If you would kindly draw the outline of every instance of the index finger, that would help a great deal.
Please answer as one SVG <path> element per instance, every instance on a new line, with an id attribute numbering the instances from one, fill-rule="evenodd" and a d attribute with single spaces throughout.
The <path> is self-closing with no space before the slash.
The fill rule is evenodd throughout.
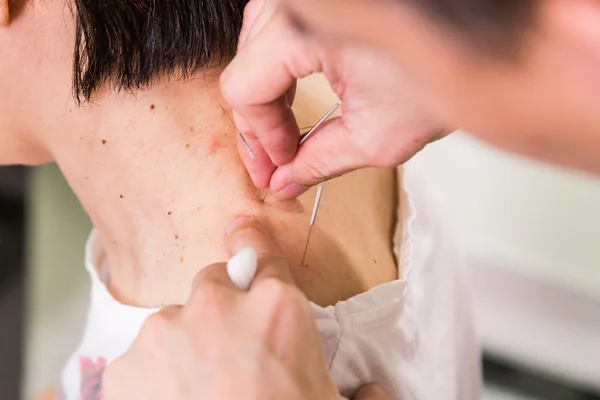
<path id="1" fill-rule="evenodd" d="M 241 28 L 238 46 L 238 51 L 244 46 L 247 40 L 262 29 L 262 28 L 273 14 L 278 4 L 272 0 L 249 0 L 244 10 L 242 30 Z"/>
<path id="2" fill-rule="evenodd" d="M 269 278 L 274 278 L 289 284 L 294 284 L 289 268 L 288 264 L 275 244 L 272 238 L 263 225 L 256 219 L 249 217 L 237 217 L 230 225 L 225 236 L 225 242 L 226 248 L 230 256 L 237 254 L 241 250 L 247 248 L 251 248 L 256 251 L 258 258 L 258 267 L 254 281 L 255 282 Z"/>
<path id="3" fill-rule="evenodd" d="M 305 76 L 315 71 L 316 57 L 309 57 L 306 44 L 293 29 L 282 12 L 276 11 L 258 32 L 248 40 L 221 76 L 221 89 L 224 99 L 241 118 L 237 118 L 238 128 L 245 137 L 250 141 L 256 138 L 276 166 L 284 165 L 292 160 L 297 149 L 299 133 L 298 126 L 286 95 L 297 79 Z"/>

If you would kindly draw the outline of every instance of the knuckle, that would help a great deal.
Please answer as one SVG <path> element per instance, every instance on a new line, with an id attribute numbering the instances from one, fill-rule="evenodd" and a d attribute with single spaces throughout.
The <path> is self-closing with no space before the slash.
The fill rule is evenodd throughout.
<path id="1" fill-rule="evenodd" d="M 274 313 L 278 313 L 283 309 L 289 309 L 295 307 L 298 303 L 299 297 L 297 291 L 294 287 L 275 278 L 268 278 L 262 282 L 260 292 L 266 304 L 270 305 Z"/>
<path id="2" fill-rule="evenodd" d="M 230 235 L 233 235 L 235 240 L 239 241 L 241 243 L 251 243 L 253 240 L 262 238 L 265 235 L 260 225 L 256 222 L 252 221 L 248 221 L 237 227 L 232 231 Z"/>
<path id="3" fill-rule="evenodd" d="M 316 159 L 311 159 L 306 162 L 304 167 L 306 172 L 310 178 L 315 181 L 321 181 L 326 179 L 332 176 L 332 170 L 324 161 Z"/>
<path id="4" fill-rule="evenodd" d="M 216 290 L 211 286 L 216 285 L 215 281 L 210 276 L 218 270 L 224 268 L 225 263 L 216 263 L 205 267 L 198 272 L 194 277 L 192 284 L 192 296 L 201 295 L 205 291 L 212 290 Z"/>
<path id="5" fill-rule="evenodd" d="M 205 280 L 206 270 L 207 268 L 211 268 L 213 266 L 209 266 L 204 269 L 200 270 L 194 277 L 192 281 L 191 289 L 192 291 L 192 296 L 194 296 L 199 291 L 198 287 L 199 288 L 203 285 Z"/>
<path id="6" fill-rule="evenodd" d="M 291 74 L 297 77 L 304 77 L 314 72 L 323 70 L 323 55 L 313 43 L 298 36 L 294 29 L 290 29 L 289 21 L 283 19 L 280 21 L 283 26 L 282 30 L 289 33 L 286 37 L 286 41 L 288 45 L 286 49 L 289 53 L 289 57 L 286 58 L 286 65 Z"/>
<path id="7" fill-rule="evenodd" d="M 219 282 L 207 281 L 195 289 L 191 297 L 182 314 L 183 323 L 194 325 L 198 320 L 202 320 L 206 324 L 214 324 L 223 318 L 229 301 L 228 296 L 229 294 Z"/>
<path id="8" fill-rule="evenodd" d="M 221 75 L 219 79 L 222 97 L 230 106 L 235 107 L 239 107 L 243 101 L 243 93 L 240 89 L 240 86 L 237 82 L 236 74 L 234 70 L 236 66 L 232 63 L 229 68 L 225 69 Z"/>
<path id="9" fill-rule="evenodd" d="M 193 295 L 193 299 L 194 303 L 200 306 L 204 309 L 209 309 L 213 308 L 219 304 L 219 300 L 222 296 L 222 288 L 220 284 L 216 282 L 212 281 L 206 281 L 198 286 Z"/>
<path id="10" fill-rule="evenodd" d="M 240 227 L 230 234 L 229 242 L 230 241 L 232 247 L 239 249 L 250 247 L 255 250 L 262 263 L 267 263 L 271 261 L 271 259 L 277 259 L 280 254 L 271 235 L 263 227 L 257 223 L 252 223 Z"/>
<path id="11" fill-rule="evenodd" d="M 211 332 L 220 331 L 225 326 L 232 316 L 231 312 L 232 304 L 231 305 L 230 291 L 224 290 L 223 286 L 217 283 L 210 282 L 201 286 L 192 297 L 183 310 L 181 317 L 180 337 L 186 337 L 193 341 L 197 340 L 205 335 L 211 336 Z M 215 340 L 214 335 L 211 340 Z"/>

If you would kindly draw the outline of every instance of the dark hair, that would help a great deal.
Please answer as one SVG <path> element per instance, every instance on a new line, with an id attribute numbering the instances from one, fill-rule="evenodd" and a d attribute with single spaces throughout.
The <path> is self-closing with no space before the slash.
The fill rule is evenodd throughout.
<path id="1" fill-rule="evenodd" d="M 73 87 L 77 102 L 88 100 L 101 85 L 108 82 L 117 90 L 134 90 L 146 87 L 157 77 L 163 75 L 175 75 L 181 78 L 187 78 L 205 68 L 226 63 L 234 56 L 243 18 L 243 11 L 248 0 L 75 0 L 76 36 L 74 56 Z"/>
<path id="2" fill-rule="evenodd" d="M 538 0 L 409 0 L 415 7 L 467 39 L 468 42 L 494 50 L 509 51 L 518 46 L 524 32 L 534 24 L 535 14 L 535 4 Z"/>

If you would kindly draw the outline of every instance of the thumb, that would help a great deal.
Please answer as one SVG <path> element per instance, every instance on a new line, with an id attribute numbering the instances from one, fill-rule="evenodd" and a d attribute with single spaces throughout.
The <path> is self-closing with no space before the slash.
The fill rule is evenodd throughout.
<path id="1" fill-rule="evenodd" d="M 237 254 L 241 250 L 247 248 L 251 248 L 257 253 L 258 259 L 258 267 L 254 282 L 268 278 L 274 278 L 287 283 L 294 283 L 287 263 L 279 250 L 276 246 L 273 239 L 263 224 L 256 219 L 251 217 L 242 216 L 235 219 L 229 226 L 226 231 L 225 242 L 226 249 L 230 256 Z"/>
<path id="2" fill-rule="evenodd" d="M 278 200 L 285 200 L 297 197 L 309 189 L 310 187 L 330 179 L 367 166 L 368 159 L 362 155 L 364 151 L 349 131 L 340 117 L 328 121 L 311 137 L 300 147 L 293 161 L 278 168 L 271 177 L 270 189 Z"/>
<path id="3" fill-rule="evenodd" d="M 352 399 L 353 400 L 391 400 L 380 387 L 374 384 L 370 384 L 364 386 L 359 389 Z"/>

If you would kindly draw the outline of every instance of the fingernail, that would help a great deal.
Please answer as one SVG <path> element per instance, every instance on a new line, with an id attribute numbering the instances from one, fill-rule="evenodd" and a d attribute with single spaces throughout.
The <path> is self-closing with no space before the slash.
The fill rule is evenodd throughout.
<path id="1" fill-rule="evenodd" d="M 295 198 L 306 192 L 311 187 L 293 183 L 289 184 L 282 189 L 274 193 L 275 197 L 279 200 L 283 200 Z"/>
<path id="2" fill-rule="evenodd" d="M 243 225 L 249 223 L 253 220 L 253 218 L 248 216 L 241 216 L 237 217 L 230 223 L 226 229 L 226 235 L 229 235 L 238 228 Z"/>
<path id="3" fill-rule="evenodd" d="M 229 277 L 234 285 L 241 290 L 248 290 L 249 287 L 256 274 L 258 258 L 255 250 L 251 248 L 243 248 L 234 255 L 227 263 L 227 270 Z"/>

